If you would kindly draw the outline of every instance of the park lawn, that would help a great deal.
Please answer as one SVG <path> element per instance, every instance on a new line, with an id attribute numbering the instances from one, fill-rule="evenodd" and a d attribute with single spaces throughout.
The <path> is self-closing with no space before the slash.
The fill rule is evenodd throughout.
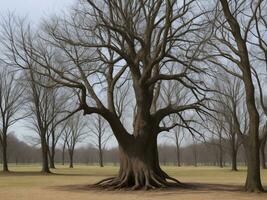
<path id="1" fill-rule="evenodd" d="M 117 191 L 95 190 L 90 189 L 88 185 L 96 182 L 106 177 L 111 176 L 117 173 L 118 167 L 112 166 L 108 166 L 101 168 L 94 166 L 76 165 L 74 169 L 70 169 L 66 166 L 58 166 L 53 175 L 42 175 L 38 173 L 40 170 L 40 165 L 10 165 L 11 175 L 0 174 L 0 200 L 64 200 L 98 200 L 102 199 L 106 200 L 118 200 L 123 198 L 123 200 L 144 199 L 148 200 L 179 199 L 186 200 L 199 199 L 207 200 L 212 199 L 220 200 L 233 199 L 237 200 L 254 199 L 267 199 L 267 194 L 251 194 L 241 191 L 239 186 L 243 186 L 245 179 L 245 169 L 243 168 L 237 172 L 233 172 L 228 168 L 221 169 L 216 167 L 183 167 L 179 168 L 174 166 L 162 167 L 168 174 L 186 183 L 193 183 L 201 188 L 195 189 L 177 189 L 150 191 Z M 267 190 L 267 170 L 262 170 L 262 182 Z"/>

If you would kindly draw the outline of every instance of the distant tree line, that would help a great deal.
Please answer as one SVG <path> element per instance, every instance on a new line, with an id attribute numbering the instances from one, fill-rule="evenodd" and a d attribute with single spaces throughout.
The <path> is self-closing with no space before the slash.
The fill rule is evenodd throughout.
<path id="1" fill-rule="evenodd" d="M 213 141 L 212 143 L 201 143 L 193 144 L 180 148 L 180 166 L 216 166 L 221 167 L 220 160 L 220 151 L 216 144 L 213 143 L 217 141 Z M 16 164 L 38 164 L 42 162 L 41 155 L 41 148 L 31 146 L 22 141 L 18 140 L 14 135 L 9 135 L 8 142 L 8 147 L 9 145 L 7 156 L 9 163 Z M 74 167 L 76 162 L 76 164 L 99 165 L 98 149 L 94 145 L 89 145 L 86 147 L 80 147 L 76 148 L 75 152 L 75 156 L 73 157 Z M 159 160 L 162 165 L 168 165 L 177 166 L 178 164 L 176 147 L 172 145 L 168 144 L 160 144 L 159 147 Z M 112 165 L 116 166 L 120 164 L 119 163 L 118 148 L 103 149 L 103 165 Z M 62 149 L 55 149 L 55 156 L 54 160 L 57 165 L 70 165 L 70 157 L 67 151 L 65 152 L 66 154 L 65 158 L 62 158 Z M 223 143 L 223 167 L 227 167 L 231 166 L 232 162 L 231 156 L 231 152 L 229 147 L 227 147 L 227 143 Z M 240 148 L 237 154 L 237 162 L 238 166 L 246 166 L 246 159 L 243 148 Z M 0 158 L 0 162 L 2 165 L 3 158 L 1 153 Z M 0 147 L 0 151 L 2 154 L 2 150 Z M 195 158 L 195 150 L 197 154 Z"/>

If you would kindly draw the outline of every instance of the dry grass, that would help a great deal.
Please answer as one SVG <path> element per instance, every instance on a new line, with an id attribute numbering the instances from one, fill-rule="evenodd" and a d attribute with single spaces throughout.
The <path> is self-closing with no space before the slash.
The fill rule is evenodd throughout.
<path id="1" fill-rule="evenodd" d="M 245 182 L 245 168 L 237 172 L 231 172 L 228 168 L 222 169 L 211 167 L 184 167 L 180 168 L 174 167 L 163 167 L 167 172 L 181 181 L 188 183 L 193 183 L 197 185 L 197 189 L 187 190 L 183 189 L 161 190 L 144 192 L 146 191 L 102 191 L 89 189 L 88 185 L 93 183 L 105 177 L 114 175 L 118 169 L 117 167 L 108 166 L 103 168 L 92 166 L 84 166 L 80 165 L 73 169 L 69 169 L 66 167 L 58 166 L 58 169 L 54 170 L 56 174 L 52 175 L 42 175 L 37 172 L 41 169 L 37 164 L 30 166 L 11 166 L 10 169 L 14 172 L 9 175 L 0 175 L 0 200 L 26 200 L 30 199 L 43 200 L 97 200 L 103 199 L 112 200 L 123 198 L 123 200 L 142 199 L 150 200 L 177 199 L 190 200 L 194 199 L 201 200 L 210 200 L 208 199 L 225 200 L 232 199 L 239 200 L 252 199 L 267 200 L 267 194 L 249 194 L 241 191 L 240 186 Z M 262 172 L 262 181 L 267 188 L 267 169 Z"/>

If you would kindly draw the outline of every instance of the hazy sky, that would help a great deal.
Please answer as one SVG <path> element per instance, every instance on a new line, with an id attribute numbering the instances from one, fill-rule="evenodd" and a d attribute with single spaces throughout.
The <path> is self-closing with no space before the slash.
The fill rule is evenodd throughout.
<path id="1" fill-rule="evenodd" d="M 76 0 L 0 0 L 0 10 L 1 16 L 5 16 L 9 11 L 19 15 L 25 16 L 26 15 L 29 19 L 30 20 L 38 23 L 38 21 L 44 17 L 48 16 L 52 14 L 59 13 L 63 10 L 64 10 L 73 5 Z"/>
<path id="2" fill-rule="evenodd" d="M 37 24 L 41 19 L 53 14 L 59 14 L 64 10 L 68 9 L 71 5 L 73 5 L 76 0 L 0 0 L 0 18 L 5 16 L 10 12 L 14 13 L 15 15 L 24 16 L 22 17 L 27 16 L 28 20 Z M 23 140 L 29 135 L 32 135 L 32 132 L 25 128 L 26 124 L 24 120 L 20 121 L 12 127 L 10 131 L 14 131 L 18 137 L 19 138 Z"/>
<path id="3" fill-rule="evenodd" d="M 45 18 L 54 14 L 59 14 L 73 5 L 75 5 L 73 4 L 79 0 L 0 0 L 0 17 L 4 17 L 10 12 L 14 13 L 15 15 L 24 16 L 22 17 L 27 16 L 28 20 L 37 24 L 43 19 L 41 18 Z M 34 134 L 30 130 L 26 128 L 27 122 L 26 124 L 24 120 L 21 120 L 16 124 L 12 127 L 10 131 L 14 131 L 15 132 L 17 137 L 22 140 L 27 140 L 27 136 L 31 136 Z M 112 140 L 110 145 L 112 146 L 117 143 Z M 164 143 L 165 139 L 160 139 L 160 141 Z"/>

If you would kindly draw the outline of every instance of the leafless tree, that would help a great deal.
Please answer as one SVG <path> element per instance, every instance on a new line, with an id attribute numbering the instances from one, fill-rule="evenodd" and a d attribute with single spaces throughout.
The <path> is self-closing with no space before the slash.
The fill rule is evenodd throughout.
<path id="1" fill-rule="evenodd" d="M 67 138 L 68 139 L 66 136 L 66 132 L 65 134 L 64 131 L 61 137 L 62 141 L 62 157 L 61 162 L 62 160 L 62 165 L 65 165 L 65 155 L 66 151 L 65 153 L 66 149 Z"/>
<path id="2" fill-rule="evenodd" d="M 184 142 L 185 134 L 185 128 L 184 130 L 181 126 L 177 126 L 171 131 L 173 132 L 173 136 L 171 136 L 173 141 L 175 142 L 176 149 L 176 153 L 177 165 L 179 167 L 181 167 L 181 147 L 183 140 Z"/>
<path id="3" fill-rule="evenodd" d="M 170 81 L 166 83 L 158 83 L 158 87 L 156 88 L 156 92 L 159 96 L 158 101 L 163 103 L 164 104 L 171 104 L 174 102 L 178 104 L 186 104 L 186 102 L 189 99 L 187 91 L 183 86 L 174 81 Z M 176 150 L 177 166 L 181 167 L 181 150 L 180 152 L 182 142 L 183 142 L 185 135 L 186 128 L 183 124 L 183 122 L 179 116 L 177 115 L 170 115 L 169 117 L 164 119 L 163 122 L 165 126 L 170 125 L 168 126 L 173 126 L 173 128 L 167 131 L 171 132 L 171 134 L 168 133 L 164 136 L 170 139 L 175 142 Z M 173 71 L 174 69 L 173 67 L 168 70 Z M 155 104 L 153 109 L 157 107 Z"/>
<path id="4" fill-rule="evenodd" d="M 220 154 L 222 154 L 222 142 L 224 141 L 229 142 L 230 151 L 230 155 L 232 159 L 232 170 L 237 172 L 237 160 L 236 158 L 238 149 L 241 144 L 241 139 L 238 137 L 236 129 L 240 129 L 240 125 L 239 120 L 243 121 L 246 117 L 247 114 L 245 110 L 242 110 L 243 89 L 241 81 L 237 78 L 230 78 L 227 73 L 223 71 L 219 71 L 215 73 L 219 78 L 216 79 L 213 85 L 214 90 L 218 92 L 214 96 L 214 100 L 212 104 L 213 109 L 216 110 L 213 117 L 210 118 L 211 127 L 208 128 L 210 132 L 214 135 L 218 136 L 219 142 Z M 220 157 L 220 165 L 223 166 L 222 155 Z M 233 120 L 237 118 L 239 121 Z M 242 133 L 245 134 L 244 130 Z"/>
<path id="5" fill-rule="evenodd" d="M 55 84 L 51 84 L 52 80 L 51 78 L 43 76 L 36 72 L 40 67 L 37 61 L 37 57 L 33 51 L 35 45 L 39 46 L 43 45 L 37 40 L 38 36 L 37 34 L 32 34 L 32 30 L 30 26 L 28 26 L 25 19 L 19 19 L 14 16 L 10 15 L 5 19 L 2 20 L 1 27 L 1 31 L 2 47 L 6 49 L 6 51 L 2 60 L 9 65 L 10 68 L 23 70 L 23 83 L 27 97 L 27 106 L 26 110 L 28 111 L 29 117 L 27 118 L 30 123 L 29 128 L 39 135 L 38 144 L 41 144 L 43 162 L 42 163 L 42 172 L 50 173 L 48 154 L 50 157 L 52 162 L 55 145 L 57 140 L 55 135 L 55 129 L 57 125 L 67 117 L 63 117 L 63 119 L 59 120 L 59 115 L 66 115 L 69 113 L 64 113 L 63 109 L 67 98 L 61 93 L 59 88 Z M 49 148 L 49 144 L 52 144 L 52 148 L 50 152 Z M 30 52 L 26 52 L 26 48 L 31 49 Z M 51 138 L 52 142 L 49 141 Z"/>
<path id="6" fill-rule="evenodd" d="M 220 110 L 217 110 L 216 107 L 212 108 L 218 112 L 213 113 L 215 114 L 211 117 L 207 117 L 207 122 L 205 128 L 207 131 L 211 133 L 211 139 L 205 144 L 213 146 L 217 149 L 219 150 L 215 151 L 214 150 L 215 158 L 215 163 L 218 162 L 218 164 L 222 169 L 223 167 L 223 156 L 224 152 L 223 147 L 223 139 L 224 129 L 225 123 L 223 117 L 220 112 Z M 221 106 L 221 104 L 217 105 L 215 106 Z"/>
<path id="7" fill-rule="evenodd" d="M 63 140 L 66 141 L 66 145 L 68 150 L 70 163 L 69 167 L 72 168 L 73 168 L 73 161 L 76 145 L 82 141 L 86 136 L 87 132 L 85 130 L 86 125 L 84 120 L 83 120 L 81 115 L 77 113 L 70 118 L 69 118 L 67 122 L 67 126 L 64 130 L 63 135 Z"/>
<path id="8" fill-rule="evenodd" d="M 105 166 L 103 164 L 103 151 L 105 150 L 106 146 L 106 145 L 109 140 L 113 135 L 109 132 L 107 125 L 105 121 L 101 116 L 97 115 L 91 120 L 90 119 L 90 124 L 88 127 L 90 131 L 90 136 L 92 136 L 90 139 L 91 143 L 98 149 L 99 161 L 99 166 L 101 167 Z"/>
<path id="9" fill-rule="evenodd" d="M 4 66 L 0 66 L 0 143 L 2 148 L 3 160 L 3 172 L 7 172 L 9 171 L 8 167 L 7 148 L 8 148 L 7 143 L 9 131 L 10 127 L 16 123 L 16 122 L 24 117 L 26 117 L 22 114 L 22 110 L 25 98 L 24 97 L 24 90 L 20 83 L 16 80 L 16 74 L 13 72 L 9 70 L 7 66 L 3 65 Z"/>
<path id="10" fill-rule="evenodd" d="M 32 70 L 26 75 L 28 80 L 27 84 L 28 88 L 27 94 L 28 92 L 28 109 L 31 115 L 28 119 L 29 123 L 28 127 L 32 129 L 35 133 L 39 135 L 39 140 L 41 145 L 43 162 L 42 163 L 42 172 L 50 173 L 49 166 L 49 161 L 48 154 L 49 150 L 48 137 L 47 137 L 50 126 L 54 120 L 55 116 L 51 112 L 50 106 L 53 105 L 52 91 L 52 89 L 48 89 L 41 86 L 36 81 L 44 83 L 49 80 L 45 80 L 44 78 L 38 77 L 34 74 Z"/>
<path id="11" fill-rule="evenodd" d="M 192 149 L 193 157 L 193 162 L 195 167 L 199 166 L 198 165 L 198 155 L 197 146 L 197 142 L 195 138 L 193 137 Z"/>
<path id="12" fill-rule="evenodd" d="M 52 122 L 50 124 L 48 128 L 47 135 L 48 153 L 50 164 L 50 168 L 55 168 L 54 158 L 55 156 L 55 150 L 59 140 L 65 129 L 67 124 L 61 119 L 64 119 L 65 114 L 64 112 L 67 106 L 71 106 L 72 105 L 67 105 L 69 98 L 67 96 L 71 94 L 65 93 L 68 91 L 62 91 L 57 88 L 53 88 L 52 92 L 50 94 L 49 92 L 49 97 L 51 100 L 50 105 L 47 109 L 51 110 L 50 111 L 50 116 L 53 116 Z"/>
<path id="13" fill-rule="evenodd" d="M 245 109 L 248 115 L 247 122 L 248 132 L 244 135 L 240 134 L 245 148 L 247 159 L 248 168 L 245 189 L 250 192 L 263 191 L 260 175 L 259 140 L 259 125 L 260 119 L 258 110 L 257 110 L 255 98 L 257 94 L 255 90 L 257 86 L 253 80 L 253 59 L 250 55 L 250 47 L 249 42 L 253 35 L 253 31 L 256 19 L 256 14 L 261 8 L 263 11 L 263 6 L 266 7 L 266 1 L 262 0 L 256 2 L 252 1 L 234 1 L 221 0 L 215 1 L 215 5 L 212 14 L 206 15 L 213 28 L 213 36 L 209 43 L 207 61 L 208 59 L 213 66 L 217 66 L 223 69 L 231 76 L 233 76 L 241 80 L 244 86 Z"/>
<path id="14" fill-rule="evenodd" d="M 7 45 L 12 51 L 14 47 L 20 48 L 15 40 L 26 41 L 26 44 L 19 42 L 22 47 L 19 51 L 13 51 L 15 55 L 21 51 L 35 61 L 42 69 L 34 72 L 41 75 L 47 76 L 59 85 L 74 89 L 78 94 L 80 106 L 72 113 L 83 110 L 85 115 L 99 114 L 108 122 L 119 144 L 121 161 L 119 176 L 99 182 L 100 186 L 131 187 L 135 189 L 143 188 L 147 189 L 164 186 L 183 186 L 180 182 L 166 174 L 159 166 L 157 148 L 157 135 L 176 126 L 165 127 L 161 122 L 164 118 L 173 114 L 177 114 L 186 128 L 192 133 L 194 129 L 189 126 L 186 112 L 196 112 L 200 115 L 204 113 L 206 108 L 204 101 L 207 99 L 203 91 L 207 91 L 204 81 L 205 69 L 199 66 L 194 62 L 203 43 L 209 35 L 205 25 L 200 23 L 200 18 L 204 13 L 192 7 L 197 6 L 196 1 L 185 1 L 181 3 L 176 1 L 115 1 L 111 0 L 100 2 L 87 0 L 79 4 L 75 10 L 75 14 L 64 19 L 59 19 L 47 25 L 45 32 L 40 34 L 41 41 L 34 48 L 26 37 L 11 39 Z M 133 129 L 127 129 L 121 120 L 119 112 L 114 103 L 114 94 L 115 88 L 130 82 L 131 87 L 128 94 L 132 97 L 134 107 L 133 116 Z M 158 83 L 164 84 L 170 81 L 175 81 L 187 88 L 188 99 L 184 105 L 173 102 L 166 104 L 158 102 Z M 170 71 L 170 67 L 176 70 Z"/>

